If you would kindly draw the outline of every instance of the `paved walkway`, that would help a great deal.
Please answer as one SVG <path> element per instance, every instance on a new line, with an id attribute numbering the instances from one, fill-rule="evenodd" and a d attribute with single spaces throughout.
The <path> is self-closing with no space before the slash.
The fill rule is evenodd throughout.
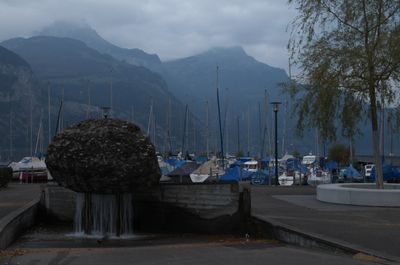
<path id="1" fill-rule="evenodd" d="M 213 265 L 263 265 L 267 264 L 282 265 L 307 264 L 308 265 L 365 265 L 373 263 L 337 255 L 289 246 L 275 246 L 270 244 L 259 242 L 248 243 L 238 242 L 195 242 L 185 243 L 180 238 L 178 243 L 174 243 L 133 247 L 103 248 L 99 247 L 93 248 L 70 248 L 10 249 L 8 253 L 0 254 L 0 263 L 6 265 L 80 265 L 84 264 L 89 265 L 128 265 L 132 264 L 149 265 L 163 265 L 167 264 L 180 265 L 204 265 L 208 264 Z"/>
<path id="2" fill-rule="evenodd" d="M 335 241 L 359 250 L 363 250 L 372 254 L 377 254 L 400 261 L 400 208 L 368 207 L 350 206 L 333 204 L 317 201 L 315 195 L 315 188 L 305 186 L 303 187 L 262 187 L 252 187 L 252 215 L 264 220 L 282 224 L 307 234 L 316 235 L 328 241 Z"/>
<path id="3" fill-rule="evenodd" d="M 3 218 L 9 214 L 27 204 L 33 200 L 40 198 L 40 184 L 28 184 L 10 183 L 7 188 L 0 188 L 0 219 Z"/>
<path id="4" fill-rule="evenodd" d="M 81 264 L 203 264 L 275 264 L 373 264 L 369 257 L 358 255 L 353 257 L 337 255 L 329 252 L 294 247 L 274 242 L 237 239 L 226 241 L 214 238 L 208 239 L 194 237 L 189 240 L 180 238 L 168 239 L 167 242 L 151 243 L 145 241 L 141 244 L 115 247 L 111 246 L 95 246 L 78 245 L 73 242 L 69 243 L 63 239 L 59 242 L 50 234 L 46 234 L 45 239 L 38 239 L 36 230 L 32 235 L 27 235 L 28 240 L 22 239 L 7 250 L 0 252 L 0 264 L 28 264 L 32 265 L 43 264 L 62 264 L 66 265 Z M 252 187 L 252 214 L 258 218 L 282 224 L 300 231 L 338 242 L 342 242 L 355 248 L 378 253 L 382 256 L 393 258 L 400 261 L 400 208 L 357 207 L 337 205 L 319 202 L 315 198 L 315 189 L 311 187 L 265 187 Z M 6 189 L 0 189 L 0 219 L 40 196 L 40 185 L 21 184 L 12 184 Z"/>

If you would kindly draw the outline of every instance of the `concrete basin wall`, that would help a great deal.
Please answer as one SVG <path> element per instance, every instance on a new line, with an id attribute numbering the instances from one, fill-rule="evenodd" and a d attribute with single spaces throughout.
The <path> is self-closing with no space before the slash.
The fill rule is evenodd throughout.
<path id="1" fill-rule="evenodd" d="M 363 206 L 373 206 L 396 207 L 400 207 L 400 184 L 385 184 L 383 189 L 377 189 L 375 184 L 371 183 L 349 183 L 345 184 L 331 184 L 319 185 L 317 188 L 317 199 L 324 202 Z"/>
<path id="2" fill-rule="evenodd" d="M 39 206 L 40 199 L 35 199 L 21 208 L 17 209 L 1 219 L 0 222 L 0 250 L 6 248 L 14 241 L 15 241 L 22 232 L 30 227 L 35 223 L 37 214 L 38 214 Z"/>
<path id="3" fill-rule="evenodd" d="M 250 218 L 250 210 L 251 206 L 250 189 L 249 185 L 236 184 L 211 184 L 177 185 L 173 184 L 161 185 L 152 189 L 133 193 L 133 202 L 135 222 L 134 228 L 145 231 L 159 230 L 168 231 L 179 231 L 208 232 L 212 233 L 217 232 L 229 232 L 239 227 Z M 43 204 L 46 209 L 47 214 L 60 220 L 72 222 L 74 218 L 75 209 L 76 193 L 72 191 L 59 186 L 49 185 L 43 188 L 44 194 Z"/>

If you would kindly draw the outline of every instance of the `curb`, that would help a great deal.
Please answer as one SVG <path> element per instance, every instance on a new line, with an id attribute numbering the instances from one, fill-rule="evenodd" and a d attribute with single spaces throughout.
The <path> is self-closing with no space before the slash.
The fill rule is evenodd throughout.
<path id="1" fill-rule="evenodd" d="M 15 210 L 3 218 L 0 219 L 0 249 L 4 249 L 8 247 L 11 243 L 15 241 L 23 231 L 30 227 L 35 223 L 39 208 L 40 198 L 33 200 L 22 207 Z"/>
<path id="2" fill-rule="evenodd" d="M 266 225 L 266 229 L 271 232 L 275 238 L 285 243 L 291 244 L 303 247 L 312 248 L 317 248 L 330 251 L 336 253 L 355 255 L 361 253 L 378 259 L 385 264 L 400 264 L 400 257 L 389 255 L 391 254 L 385 254 L 366 248 L 362 247 L 318 234 L 308 232 L 263 216 L 252 215 L 252 218 L 258 223 Z"/>

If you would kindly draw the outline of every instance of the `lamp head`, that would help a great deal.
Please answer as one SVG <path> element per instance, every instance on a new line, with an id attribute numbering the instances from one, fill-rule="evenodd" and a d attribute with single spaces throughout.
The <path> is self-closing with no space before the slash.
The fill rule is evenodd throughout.
<path id="1" fill-rule="evenodd" d="M 107 119 L 111 109 L 110 107 L 101 107 L 101 108 L 103 112 L 103 116 L 106 120 Z"/>
<path id="2" fill-rule="evenodd" d="M 276 113 L 279 109 L 279 105 L 282 103 L 278 101 L 275 101 L 270 103 L 272 105 L 274 113 L 275 111 Z"/>

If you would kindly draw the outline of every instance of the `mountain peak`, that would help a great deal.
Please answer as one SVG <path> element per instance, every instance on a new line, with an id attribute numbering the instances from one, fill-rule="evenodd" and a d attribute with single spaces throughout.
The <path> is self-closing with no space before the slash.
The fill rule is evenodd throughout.
<path id="1" fill-rule="evenodd" d="M 154 54 L 149 54 L 139 49 L 127 49 L 119 47 L 102 38 L 90 25 L 85 22 L 77 22 L 57 21 L 36 34 L 34 35 L 39 35 L 60 37 L 76 39 L 82 41 L 88 46 L 102 53 L 108 54 L 119 60 L 122 60 L 134 65 L 143 66 L 152 69 L 158 68 L 161 62 L 158 56 Z"/>
<path id="2" fill-rule="evenodd" d="M 86 34 L 86 38 L 91 37 L 101 38 L 97 32 L 88 24 L 85 22 L 75 22 L 61 21 L 57 21 L 52 24 L 44 28 L 40 31 L 35 34 L 36 35 L 50 36 L 63 37 L 78 37 L 80 38 Z"/>
<path id="3" fill-rule="evenodd" d="M 51 36 L 69 38 L 76 39 L 85 42 L 89 47 L 94 45 L 102 47 L 106 46 L 111 45 L 98 34 L 90 25 L 85 22 L 75 22 L 61 21 L 57 21 L 52 24 L 44 28 L 40 31 L 34 34 L 40 36 Z"/>
<path id="4" fill-rule="evenodd" d="M 216 55 L 218 56 L 239 57 L 237 56 L 244 57 L 249 57 L 243 48 L 244 47 L 238 46 L 232 46 L 228 47 L 213 47 L 211 48 L 207 51 L 202 54 L 214 56 Z"/>
<path id="5" fill-rule="evenodd" d="M 217 47 L 213 47 L 209 49 L 209 52 L 226 52 L 239 53 L 246 54 L 246 53 L 242 46 L 230 46 L 226 47 L 218 46 Z"/>

